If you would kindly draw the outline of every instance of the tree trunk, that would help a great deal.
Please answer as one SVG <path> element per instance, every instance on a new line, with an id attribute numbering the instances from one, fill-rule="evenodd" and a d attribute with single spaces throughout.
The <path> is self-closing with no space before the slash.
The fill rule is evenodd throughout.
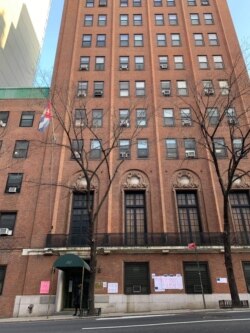
<path id="1" fill-rule="evenodd" d="M 236 282 L 234 274 L 232 259 L 231 247 L 230 226 L 229 215 L 228 211 L 229 205 L 229 199 L 228 195 L 224 195 L 224 231 L 223 235 L 224 251 L 225 266 L 226 268 L 229 286 L 232 302 L 232 306 L 235 307 L 240 307 L 240 300 L 239 296 Z"/>
<path id="2" fill-rule="evenodd" d="M 90 278 L 89 283 L 88 302 L 88 314 L 91 316 L 95 315 L 95 289 L 96 269 L 97 263 L 96 244 L 94 238 L 93 238 L 90 245 Z"/>

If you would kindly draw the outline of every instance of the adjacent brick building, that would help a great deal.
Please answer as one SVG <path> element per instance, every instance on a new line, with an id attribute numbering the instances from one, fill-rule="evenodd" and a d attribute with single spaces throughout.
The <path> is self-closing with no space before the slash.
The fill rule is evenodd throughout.
<path id="1" fill-rule="evenodd" d="M 207 307 L 218 307 L 218 300 L 230 298 L 225 268 L 222 242 L 223 222 L 222 199 L 217 179 L 207 151 L 202 144 L 201 133 L 194 114 L 195 104 L 208 115 L 206 120 L 214 129 L 225 106 L 229 109 L 215 139 L 220 166 L 226 170 L 229 157 L 228 143 L 230 128 L 239 122 L 245 128 L 249 127 L 249 98 L 241 92 L 234 101 L 227 104 L 232 88 L 242 92 L 242 76 L 245 88 L 250 84 L 226 2 L 222 0 L 112 0 L 67 0 L 65 4 L 50 96 L 40 99 L 17 99 L 6 96 L 0 99 L 1 120 L 6 124 L 2 132 L 1 180 L 2 187 L 0 228 L 6 229 L 6 237 L 0 237 L 0 300 L 1 316 L 17 316 L 45 314 L 72 308 L 74 291 L 82 276 L 82 268 L 56 264 L 66 254 L 74 254 L 88 262 L 90 254 L 88 244 L 88 221 L 86 209 L 85 179 L 76 160 L 86 158 L 91 172 L 103 158 L 102 146 L 106 148 L 120 128 L 117 144 L 108 157 L 111 175 L 117 165 L 122 161 L 110 191 L 98 215 L 96 237 L 98 248 L 98 257 L 96 283 L 96 307 L 101 307 L 103 312 L 126 312 L 203 307 L 202 290 L 203 286 Z M 233 244 L 233 261 L 239 292 L 243 299 L 249 300 L 250 269 L 249 238 L 250 213 L 249 180 L 246 176 L 235 184 L 231 196 L 231 205 Z M 103 163 L 95 174 L 92 184 L 93 205 L 97 207 L 107 186 L 108 173 Z M 49 97 L 52 102 L 54 117 L 49 128 L 43 133 L 37 131 L 37 123 Z M 88 304 L 87 296 L 89 273 L 85 270 L 83 288 L 85 309 Z M 34 115 L 34 123 L 23 128 L 20 117 Z M 249 170 L 248 156 L 241 161 L 240 170 Z M 198 244 L 198 250 L 187 249 L 190 242 Z M 199 278 L 197 260 L 202 278 L 202 287 Z"/>

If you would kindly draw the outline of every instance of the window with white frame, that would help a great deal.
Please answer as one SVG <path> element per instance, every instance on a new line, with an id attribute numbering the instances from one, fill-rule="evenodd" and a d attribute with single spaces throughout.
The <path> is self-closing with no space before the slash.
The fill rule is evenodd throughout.
<path id="1" fill-rule="evenodd" d="M 98 16 L 98 26 L 106 26 L 107 24 L 107 15 L 105 14 L 101 14 L 99 15 Z"/>
<path id="2" fill-rule="evenodd" d="M 174 33 L 175 34 L 171 34 L 171 45 L 174 46 L 181 46 L 181 37 L 179 33 L 178 34 Z"/>
<path id="3" fill-rule="evenodd" d="M 120 97 L 128 97 L 129 95 L 129 81 L 120 81 L 119 84 Z"/>
<path id="4" fill-rule="evenodd" d="M 199 25 L 200 23 L 199 15 L 196 13 L 191 13 L 190 16 L 190 20 L 192 25 Z"/>
<path id="5" fill-rule="evenodd" d="M 177 81 L 177 94 L 180 96 L 187 96 L 188 94 L 188 92 L 187 81 L 183 81 L 185 80 L 181 81 Z"/>
<path id="6" fill-rule="evenodd" d="M 99 56 L 95 58 L 95 70 L 99 71 L 103 71 L 105 68 L 105 57 L 101 56 Z"/>
<path id="7" fill-rule="evenodd" d="M 134 34 L 134 46 L 137 47 L 142 47 L 143 45 L 143 34 Z"/>
<path id="8" fill-rule="evenodd" d="M 164 25 L 164 15 L 162 14 L 155 14 L 155 25 L 160 26 Z"/>
<path id="9" fill-rule="evenodd" d="M 199 56 L 198 57 L 199 68 L 201 69 L 208 69 L 209 67 L 208 61 L 208 57 L 205 55 L 201 55 Z"/>
<path id="10" fill-rule="evenodd" d="M 215 46 L 219 45 L 219 41 L 218 38 L 217 33 L 208 33 L 208 38 L 210 47 L 211 46 Z"/>
<path id="11" fill-rule="evenodd" d="M 129 24 L 129 16 L 126 14 L 120 14 L 120 25 L 123 26 L 128 26 Z"/>
<path id="12" fill-rule="evenodd" d="M 92 26 L 93 24 L 93 15 L 85 15 L 84 18 L 84 26 Z"/>
<path id="13" fill-rule="evenodd" d="M 223 57 L 220 55 L 214 55 L 213 58 L 214 65 L 215 69 L 223 69 L 224 67 Z"/>
<path id="14" fill-rule="evenodd" d="M 225 95 L 224 96 L 229 94 L 229 84 L 227 80 L 219 80 L 219 86 L 221 94 L 221 95 Z"/>
<path id="15" fill-rule="evenodd" d="M 206 25 L 210 25 L 214 24 L 214 21 L 212 13 L 204 13 L 204 21 Z"/>
<path id="16" fill-rule="evenodd" d="M 163 111 L 163 126 L 172 127 L 175 125 L 174 116 L 174 110 L 171 108 L 164 108 Z"/>
<path id="17" fill-rule="evenodd" d="M 184 59 L 182 55 L 177 55 L 179 56 L 174 56 L 174 61 L 175 69 L 184 69 Z"/>
<path id="18" fill-rule="evenodd" d="M 136 81 L 135 84 L 135 90 L 136 90 L 135 92 L 136 96 L 145 96 L 145 81 Z"/>
<path id="19" fill-rule="evenodd" d="M 169 25 L 178 25 L 178 18 L 177 14 L 168 14 L 168 17 Z"/>
<path id="20" fill-rule="evenodd" d="M 193 34 L 195 46 L 202 46 L 204 45 L 204 41 L 203 34 L 201 33 L 195 33 Z"/>
<path id="21" fill-rule="evenodd" d="M 148 158 L 149 153 L 148 146 L 148 140 L 146 139 L 137 139 L 137 157 L 140 158 Z"/>

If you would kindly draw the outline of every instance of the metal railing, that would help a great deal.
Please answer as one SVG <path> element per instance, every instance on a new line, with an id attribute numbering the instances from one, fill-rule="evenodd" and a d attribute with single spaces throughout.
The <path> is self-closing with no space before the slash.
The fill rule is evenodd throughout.
<path id="1" fill-rule="evenodd" d="M 143 233 L 137 234 L 115 233 L 99 233 L 95 235 L 96 245 L 104 247 L 125 247 L 136 246 L 140 247 L 173 246 L 187 246 L 190 242 L 194 242 L 199 246 L 223 246 L 223 233 L 193 233 L 192 235 L 188 233 Z M 90 243 L 88 235 L 84 234 L 48 234 L 46 240 L 46 247 L 88 247 Z M 243 246 L 250 245 L 250 234 L 240 233 L 233 233 L 231 236 L 231 244 L 237 246 Z"/>

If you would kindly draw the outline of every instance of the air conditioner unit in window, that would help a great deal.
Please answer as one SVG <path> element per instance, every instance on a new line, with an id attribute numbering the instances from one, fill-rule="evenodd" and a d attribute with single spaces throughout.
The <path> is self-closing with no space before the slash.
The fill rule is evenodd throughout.
<path id="1" fill-rule="evenodd" d="M 228 124 L 233 125 L 235 125 L 237 122 L 238 121 L 234 118 L 229 118 L 228 120 Z"/>
<path id="2" fill-rule="evenodd" d="M 84 91 L 78 91 L 77 96 L 78 97 L 86 97 L 86 92 Z"/>
<path id="3" fill-rule="evenodd" d="M 17 191 L 17 187 L 9 187 L 8 190 L 9 193 L 16 193 Z"/>
<path id="4" fill-rule="evenodd" d="M 88 68 L 90 67 L 86 64 L 81 64 L 80 67 L 81 72 L 82 71 L 90 69 Z"/>
<path id="5" fill-rule="evenodd" d="M 79 152 L 78 151 L 74 151 L 73 153 L 75 157 L 75 158 L 79 159 L 81 156 Z"/>
<path id="6" fill-rule="evenodd" d="M 12 234 L 12 230 L 11 230 L 7 228 L 0 228 L 0 236 L 11 236 Z"/>
<path id="7" fill-rule="evenodd" d="M 242 151 L 236 151 L 236 153 L 235 153 L 237 157 L 239 157 L 243 155 L 241 152 Z"/>
<path id="8" fill-rule="evenodd" d="M 97 97 L 102 97 L 103 95 L 103 91 L 102 90 L 98 90 L 94 92 L 94 96 Z"/>
<path id="9" fill-rule="evenodd" d="M 188 151 L 190 152 L 186 152 L 186 157 L 189 158 L 195 158 L 195 154 L 196 156 L 195 151 Z"/>
<path id="10" fill-rule="evenodd" d="M 6 123 L 1 120 L 0 121 L 0 127 L 6 127 Z"/>
<path id="11" fill-rule="evenodd" d="M 160 64 L 160 68 L 163 69 L 168 69 L 168 64 Z"/>
<path id="12" fill-rule="evenodd" d="M 79 119 L 75 120 L 75 126 L 77 127 L 81 127 L 85 126 L 85 122 L 82 120 Z"/>
<path id="13" fill-rule="evenodd" d="M 164 89 L 166 90 L 162 90 L 163 97 L 164 96 L 170 96 L 171 92 L 171 90 L 169 89 Z"/>
<path id="14" fill-rule="evenodd" d="M 128 70 L 128 65 L 127 64 L 124 64 L 120 65 L 120 70 Z"/>
<path id="15" fill-rule="evenodd" d="M 202 0 L 201 3 L 201 5 L 205 6 L 209 5 L 209 2 L 205 0 Z"/>
<path id="16" fill-rule="evenodd" d="M 204 92 L 206 96 L 210 96 L 214 95 L 214 89 L 212 88 L 206 88 L 205 87 Z"/>
<path id="17" fill-rule="evenodd" d="M 189 119 L 185 119 L 183 120 L 182 121 L 182 125 L 185 126 L 191 126 L 191 120 Z"/>
<path id="18" fill-rule="evenodd" d="M 129 152 L 120 152 L 120 158 L 129 158 Z"/>
<path id="19" fill-rule="evenodd" d="M 120 121 L 120 127 L 129 127 L 129 121 L 127 120 L 124 120 Z"/>

